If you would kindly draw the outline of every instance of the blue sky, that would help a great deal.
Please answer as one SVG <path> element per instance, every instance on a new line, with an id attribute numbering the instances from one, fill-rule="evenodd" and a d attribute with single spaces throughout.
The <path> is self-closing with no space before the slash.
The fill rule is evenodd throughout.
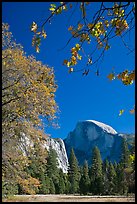
<path id="1" fill-rule="evenodd" d="M 61 51 L 58 50 L 63 47 L 71 36 L 67 29 L 79 16 L 77 10 L 75 15 L 70 18 L 70 14 L 66 12 L 61 15 L 59 15 L 52 19 L 51 24 L 47 24 L 45 27 L 47 34 L 47 39 L 42 41 L 41 49 L 40 53 L 36 53 L 31 45 L 32 36 L 32 32 L 30 32 L 30 26 L 33 21 L 37 23 L 43 22 L 50 14 L 48 9 L 51 2 L 2 2 L 2 22 L 8 23 L 10 25 L 10 29 L 14 37 L 18 43 L 22 44 L 27 55 L 33 54 L 39 60 L 51 67 L 54 67 L 56 79 L 58 85 L 58 89 L 56 93 L 56 100 L 60 110 L 58 122 L 61 128 L 57 129 L 49 128 L 45 130 L 53 136 L 51 137 L 56 137 L 65 138 L 69 132 L 73 130 L 77 122 L 83 120 L 95 120 L 106 123 L 114 128 L 117 132 L 134 133 L 135 131 L 135 119 L 134 115 L 130 114 L 129 111 L 135 103 L 135 88 L 134 84 L 131 86 L 124 86 L 120 81 L 116 80 L 110 81 L 106 76 L 110 73 L 113 67 L 118 72 L 122 71 L 126 69 L 132 70 L 135 65 L 135 53 L 127 54 L 129 52 L 123 45 L 121 39 L 113 40 L 111 42 L 111 48 L 107 52 L 102 63 L 100 65 L 100 76 L 95 76 L 95 66 L 88 76 L 83 76 L 80 72 L 69 74 L 67 68 L 62 65 L 64 59 L 68 58 L 70 55 L 70 48 L 75 45 L 76 41 L 72 41 L 66 48 Z M 134 34 L 134 30 L 130 35 L 127 36 L 126 40 L 131 48 L 135 45 Z M 118 114 L 120 109 L 125 109 L 124 113 L 120 118 Z M 76 67 L 80 69 L 84 66 L 83 61 Z M 95 9 L 97 8 L 95 4 Z"/>

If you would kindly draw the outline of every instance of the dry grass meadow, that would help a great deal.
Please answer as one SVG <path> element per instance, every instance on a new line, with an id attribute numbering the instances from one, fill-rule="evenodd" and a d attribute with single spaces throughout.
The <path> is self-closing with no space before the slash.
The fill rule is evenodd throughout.
<path id="1" fill-rule="evenodd" d="M 135 202 L 135 198 L 134 196 L 130 197 L 118 196 L 87 196 L 69 195 L 16 195 L 8 199 L 3 199 L 3 202 Z"/>

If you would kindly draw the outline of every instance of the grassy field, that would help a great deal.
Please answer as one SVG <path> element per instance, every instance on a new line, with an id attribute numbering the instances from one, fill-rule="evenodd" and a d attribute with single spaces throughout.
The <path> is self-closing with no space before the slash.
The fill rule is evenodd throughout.
<path id="1" fill-rule="evenodd" d="M 3 202 L 135 202 L 135 197 L 131 197 L 117 196 L 86 196 L 68 195 L 16 195 L 8 199 L 3 199 L 2 203 Z"/>

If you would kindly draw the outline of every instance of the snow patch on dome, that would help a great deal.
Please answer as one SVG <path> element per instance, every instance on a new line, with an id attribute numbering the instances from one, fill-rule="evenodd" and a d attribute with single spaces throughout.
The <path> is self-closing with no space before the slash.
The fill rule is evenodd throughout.
<path id="1" fill-rule="evenodd" d="M 95 120 L 87 120 L 85 121 L 91 122 L 102 128 L 102 129 L 108 133 L 113 134 L 118 134 L 112 127 L 101 122 L 99 122 Z"/>

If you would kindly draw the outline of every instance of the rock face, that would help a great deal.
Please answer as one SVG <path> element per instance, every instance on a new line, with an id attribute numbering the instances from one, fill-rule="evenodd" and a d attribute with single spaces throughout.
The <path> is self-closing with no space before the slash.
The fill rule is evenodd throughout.
<path id="1" fill-rule="evenodd" d="M 68 171 L 68 159 L 65 147 L 64 142 L 62 139 L 58 138 L 53 138 L 55 139 L 48 137 L 44 138 L 43 139 L 42 145 L 44 149 L 45 147 L 47 150 L 48 151 L 50 147 L 56 151 L 58 158 L 57 157 L 58 161 L 58 168 L 61 168 L 64 173 L 67 173 Z M 19 148 L 23 153 L 25 156 L 28 155 L 29 149 L 30 147 L 33 148 L 34 144 L 30 137 L 28 136 L 30 135 L 26 135 L 23 133 L 21 133 L 21 141 L 19 147 Z"/>
<path id="2" fill-rule="evenodd" d="M 101 154 L 102 160 L 105 160 L 106 158 L 110 161 L 114 162 L 114 161 L 118 162 L 120 161 L 121 151 L 121 143 L 123 138 L 123 134 L 118 134 L 112 127 L 103 123 L 93 120 L 88 120 L 86 121 L 82 121 L 77 123 L 76 127 L 73 131 L 69 133 L 67 137 L 64 141 L 68 157 L 69 158 L 71 148 L 73 147 L 76 156 L 80 165 L 84 164 L 84 160 L 87 160 L 89 164 L 91 164 L 92 150 L 95 145 L 99 148 Z"/>
<path id="3" fill-rule="evenodd" d="M 49 138 L 46 139 L 44 143 L 44 146 L 48 151 L 50 147 L 56 151 L 58 158 L 58 165 L 59 163 L 58 167 L 61 168 L 64 173 L 67 173 L 68 169 L 68 159 L 65 147 L 64 142 L 62 139 L 58 138 L 54 138 L 54 139 L 49 137 Z"/>

